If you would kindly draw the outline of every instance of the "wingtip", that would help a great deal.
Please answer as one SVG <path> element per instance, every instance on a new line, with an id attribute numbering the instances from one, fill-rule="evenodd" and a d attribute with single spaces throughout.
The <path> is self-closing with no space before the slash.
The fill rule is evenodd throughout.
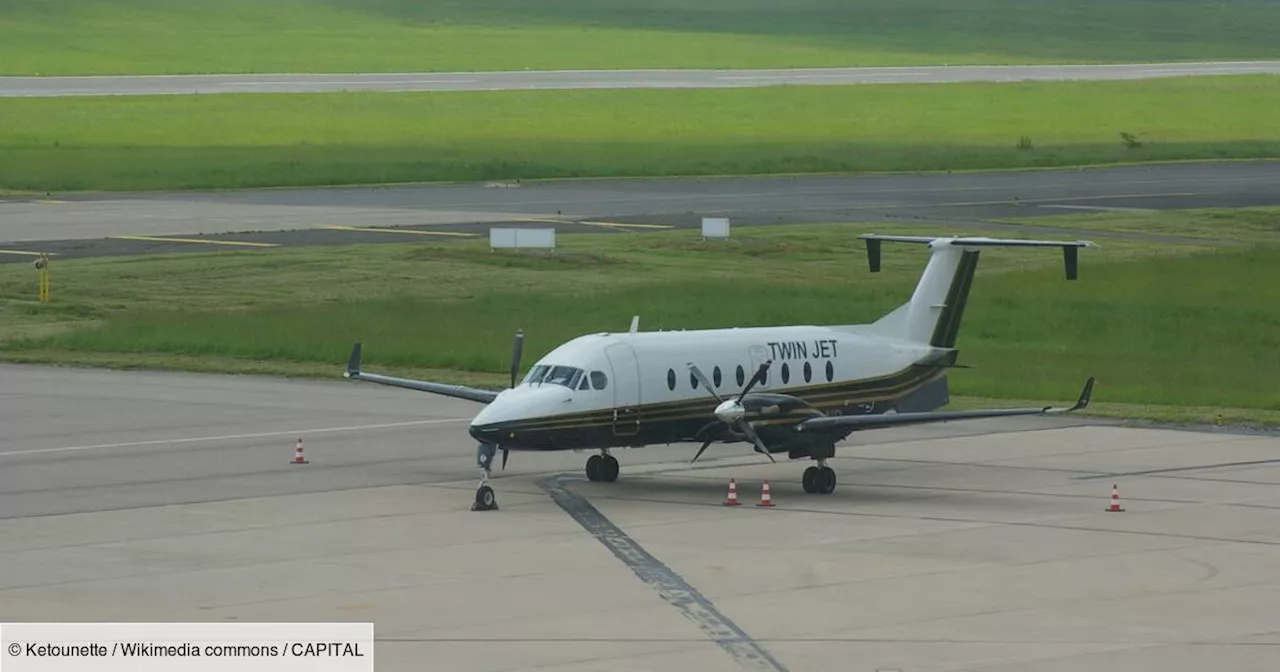
<path id="1" fill-rule="evenodd" d="M 1079 410 L 1087 407 L 1090 402 L 1093 387 L 1096 377 L 1090 376 L 1087 380 L 1079 398 L 1072 410 Z"/>
<path id="2" fill-rule="evenodd" d="M 344 375 L 349 378 L 360 373 L 362 342 L 355 342 L 350 355 L 346 371 Z"/>

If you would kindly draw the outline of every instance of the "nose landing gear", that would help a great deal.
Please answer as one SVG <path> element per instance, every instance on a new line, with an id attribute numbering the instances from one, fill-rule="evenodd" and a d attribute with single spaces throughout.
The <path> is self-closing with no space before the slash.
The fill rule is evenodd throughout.
<path id="1" fill-rule="evenodd" d="M 470 510 L 477 511 L 495 510 L 499 508 L 496 502 L 496 496 L 493 489 L 488 483 L 493 459 L 497 450 L 497 445 L 490 443 L 480 443 L 477 448 L 477 465 L 480 471 L 480 483 L 475 494 L 475 500 Z"/>

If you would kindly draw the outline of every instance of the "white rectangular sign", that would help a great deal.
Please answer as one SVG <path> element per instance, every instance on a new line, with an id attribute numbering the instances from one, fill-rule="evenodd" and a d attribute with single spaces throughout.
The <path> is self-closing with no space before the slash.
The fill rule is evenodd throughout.
<path id="1" fill-rule="evenodd" d="M 15 623 L 0 625 L 0 672 L 225 672 L 374 672 L 374 627 L 372 623 Z"/>
<path id="2" fill-rule="evenodd" d="M 490 228 L 490 240 L 491 248 L 536 248 L 555 249 L 555 228 Z"/>
<path id="3" fill-rule="evenodd" d="M 704 238 L 728 238 L 730 234 L 729 230 L 730 226 L 728 218 L 712 218 L 704 217 L 702 220 L 702 234 Z"/>

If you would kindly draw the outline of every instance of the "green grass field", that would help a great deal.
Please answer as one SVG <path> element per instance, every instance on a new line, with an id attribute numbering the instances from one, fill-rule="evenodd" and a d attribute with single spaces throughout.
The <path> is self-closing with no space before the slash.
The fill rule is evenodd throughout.
<path id="1" fill-rule="evenodd" d="M 1274 0 L 1236 0 L 1216 4 L 1186 0 L 1061 0 L 1057 2 L 914 0 L 793 0 L 783 3 L 754 0 L 568 0 L 552 3 L 521 0 L 301 0 L 186 2 L 175 0 L 65 0 L 58 3 L 0 0 L 0 74 L 28 75 L 201 73 L 206 72 L 341 72 L 606 68 L 773 67 L 932 64 L 1270 59 L 1280 57 L 1280 13 Z"/>
<path id="2" fill-rule="evenodd" d="M 581 333 L 625 329 L 635 313 L 646 330 L 803 323 L 846 323 L 871 321 L 907 299 L 922 267 L 926 251 L 915 246 L 889 246 L 882 274 L 868 274 L 858 232 L 939 233 L 935 230 L 894 225 L 739 228 L 728 243 L 700 243 L 696 231 L 562 236 L 558 255 L 491 253 L 483 240 L 198 254 L 138 259 L 97 259 L 56 262 L 53 304 L 35 302 L 35 274 L 27 264 L 0 266 L 0 359 L 338 376 L 353 341 L 363 341 L 368 368 L 500 385 L 515 329 L 525 329 L 527 365 L 558 343 Z M 952 392 L 963 398 L 1069 401 L 1087 375 L 1098 376 L 1097 407 L 1113 414 L 1204 420 L 1223 407 L 1234 419 L 1279 423 L 1280 319 L 1270 292 L 1280 260 L 1280 210 L 1182 212 L 1175 218 L 1118 215 L 1054 218 L 1045 225 L 1073 226 L 1100 234 L 1162 221 L 1166 231 L 1204 241 L 1174 245 L 1095 237 L 1102 247 L 1082 253 L 1080 281 L 1066 282 L 1057 251 L 995 250 L 984 253 L 960 337 L 961 361 L 976 367 L 952 375 Z"/>
<path id="3" fill-rule="evenodd" d="M 853 86 L 689 91 L 577 91 L 186 96 L 0 100 L 0 188 L 36 191 L 166 189 L 490 179 L 869 171 L 956 170 L 1183 159 L 1260 158 L 1280 156 L 1280 77 L 1267 75 L 1121 82 Z M 1121 139 L 1122 131 L 1135 135 L 1143 146 L 1131 149 Z M 1031 139 L 1031 149 L 1016 148 L 1023 135 Z"/>

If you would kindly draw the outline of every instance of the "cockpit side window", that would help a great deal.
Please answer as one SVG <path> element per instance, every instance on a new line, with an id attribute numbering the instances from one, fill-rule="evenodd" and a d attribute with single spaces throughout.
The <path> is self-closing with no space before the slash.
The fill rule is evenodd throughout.
<path id="1" fill-rule="evenodd" d="M 588 377 L 584 376 L 581 379 L 581 381 L 577 387 L 578 390 L 582 391 L 586 390 L 590 390 L 590 381 Z"/>
<path id="2" fill-rule="evenodd" d="M 595 390 L 604 390 L 607 386 L 607 377 L 604 372 L 596 370 L 590 373 L 590 379 Z"/>

